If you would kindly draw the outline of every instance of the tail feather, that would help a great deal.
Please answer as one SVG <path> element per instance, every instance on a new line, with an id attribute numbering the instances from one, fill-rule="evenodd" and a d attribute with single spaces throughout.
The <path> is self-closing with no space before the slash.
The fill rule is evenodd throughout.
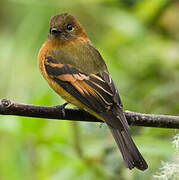
<path id="1" fill-rule="evenodd" d="M 108 126 L 121 152 L 123 158 L 127 167 L 130 169 L 134 168 L 135 167 L 141 170 L 144 170 L 148 168 L 148 166 L 146 162 L 137 148 L 128 131 L 129 128 L 128 123 L 122 110 L 118 109 L 116 109 L 116 112 L 114 111 L 103 113 L 99 115 L 104 119 Z"/>
<path id="2" fill-rule="evenodd" d="M 128 168 L 131 169 L 135 167 L 141 170 L 144 170 L 148 168 L 148 166 L 146 162 L 142 156 L 137 148 L 128 132 L 125 130 L 117 129 L 110 126 L 109 127 L 116 142 L 120 150 L 123 157 L 125 163 Z"/>

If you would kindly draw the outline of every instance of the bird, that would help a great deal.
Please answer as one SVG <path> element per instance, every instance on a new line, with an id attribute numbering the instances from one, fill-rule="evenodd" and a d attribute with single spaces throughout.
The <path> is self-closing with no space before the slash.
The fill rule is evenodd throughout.
<path id="1" fill-rule="evenodd" d="M 148 165 L 137 148 L 129 133 L 129 125 L 124 114 L 122 102 L 117 89 L 108 70 L 104 60 L 100 53 L 93 45 L 89 39 L 85 30 L 78 20 L 72 15 L 68 13 L 62 13 L 51 17 L 49 25 L 49 31 L 47 39 L 39 50 L 38 59 L 38 65 L 41 73 L 53 90 L 67 102 L 79 108 L 87 111 L 99 119 L 104 121 L 109 128 L 116 142 L 124 160 L 126 167 L 130 169 L 136 168 L 143 171 L 147 169 Z"/>

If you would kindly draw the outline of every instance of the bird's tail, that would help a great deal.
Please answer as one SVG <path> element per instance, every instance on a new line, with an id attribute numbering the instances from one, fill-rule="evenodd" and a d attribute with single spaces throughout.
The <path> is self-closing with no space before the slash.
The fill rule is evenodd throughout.
<path id="1" fill-rule="evenodd" d="M 105 119 L 107 124 L 110 129 L 115 140 L 120 150 L 125 163 L 127 167 L 127 168 L 131 169 L 135 167 L 141 170 L 144 170 L 148 168 L 148 166 L 146 162 L 140 153 L 128 132 L 128 127 L 117 127 L 110 124 L 112 123 L 107 123 L 111 120 L 107 119 L 106 120 L 106 116 L 103 116 L 104 120 Z M 121 123 L 125 126 L 127 122 L 126 118 L 123 112 L 120 112 L 117 117 L 111 113 L 110 118 L 115 118 L 112 120 L 117 121 L 123 121 L 124 123 L 125 124 Z M 109 117 L 109 116 L 107 117 L 108 119 Z M 126 122 L 124 121 L 125 120 L 126 120 Z M 111 117 L 112 116 L 114 117 Z"/>
<path id="2" fill-rule="evenodd" d="M 148 168 L 148 166 L 144 159 L 137 148 L 128 132 L 127 132 L 124 130 L 120 130 L 112 127 L 108 125 L 117 144 L 120 150 L 123 157 L 125 163 L 128 168 L 131 169 L 135 167 L 141 170 L 144 170 Z"/>

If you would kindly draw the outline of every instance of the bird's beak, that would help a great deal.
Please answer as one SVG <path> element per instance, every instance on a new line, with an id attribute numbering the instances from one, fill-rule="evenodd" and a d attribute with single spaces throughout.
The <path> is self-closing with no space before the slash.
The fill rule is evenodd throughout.
<path id="1" fill-rule="evenodd" d="M 51 28 L 50 30 L 50 34 L 59 34 L 63 31 L 59 28 Z"/>

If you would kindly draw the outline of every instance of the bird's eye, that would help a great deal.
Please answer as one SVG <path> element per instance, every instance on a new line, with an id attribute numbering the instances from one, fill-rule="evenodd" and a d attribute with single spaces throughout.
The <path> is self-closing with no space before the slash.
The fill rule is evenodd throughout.
<path id="1" fill-rule="evenodd" d="M 66 28 L 68 29 L 66 30 L 72 31 L 73 30 L 73 26 L 70 24 L 68 24 Z"/>

